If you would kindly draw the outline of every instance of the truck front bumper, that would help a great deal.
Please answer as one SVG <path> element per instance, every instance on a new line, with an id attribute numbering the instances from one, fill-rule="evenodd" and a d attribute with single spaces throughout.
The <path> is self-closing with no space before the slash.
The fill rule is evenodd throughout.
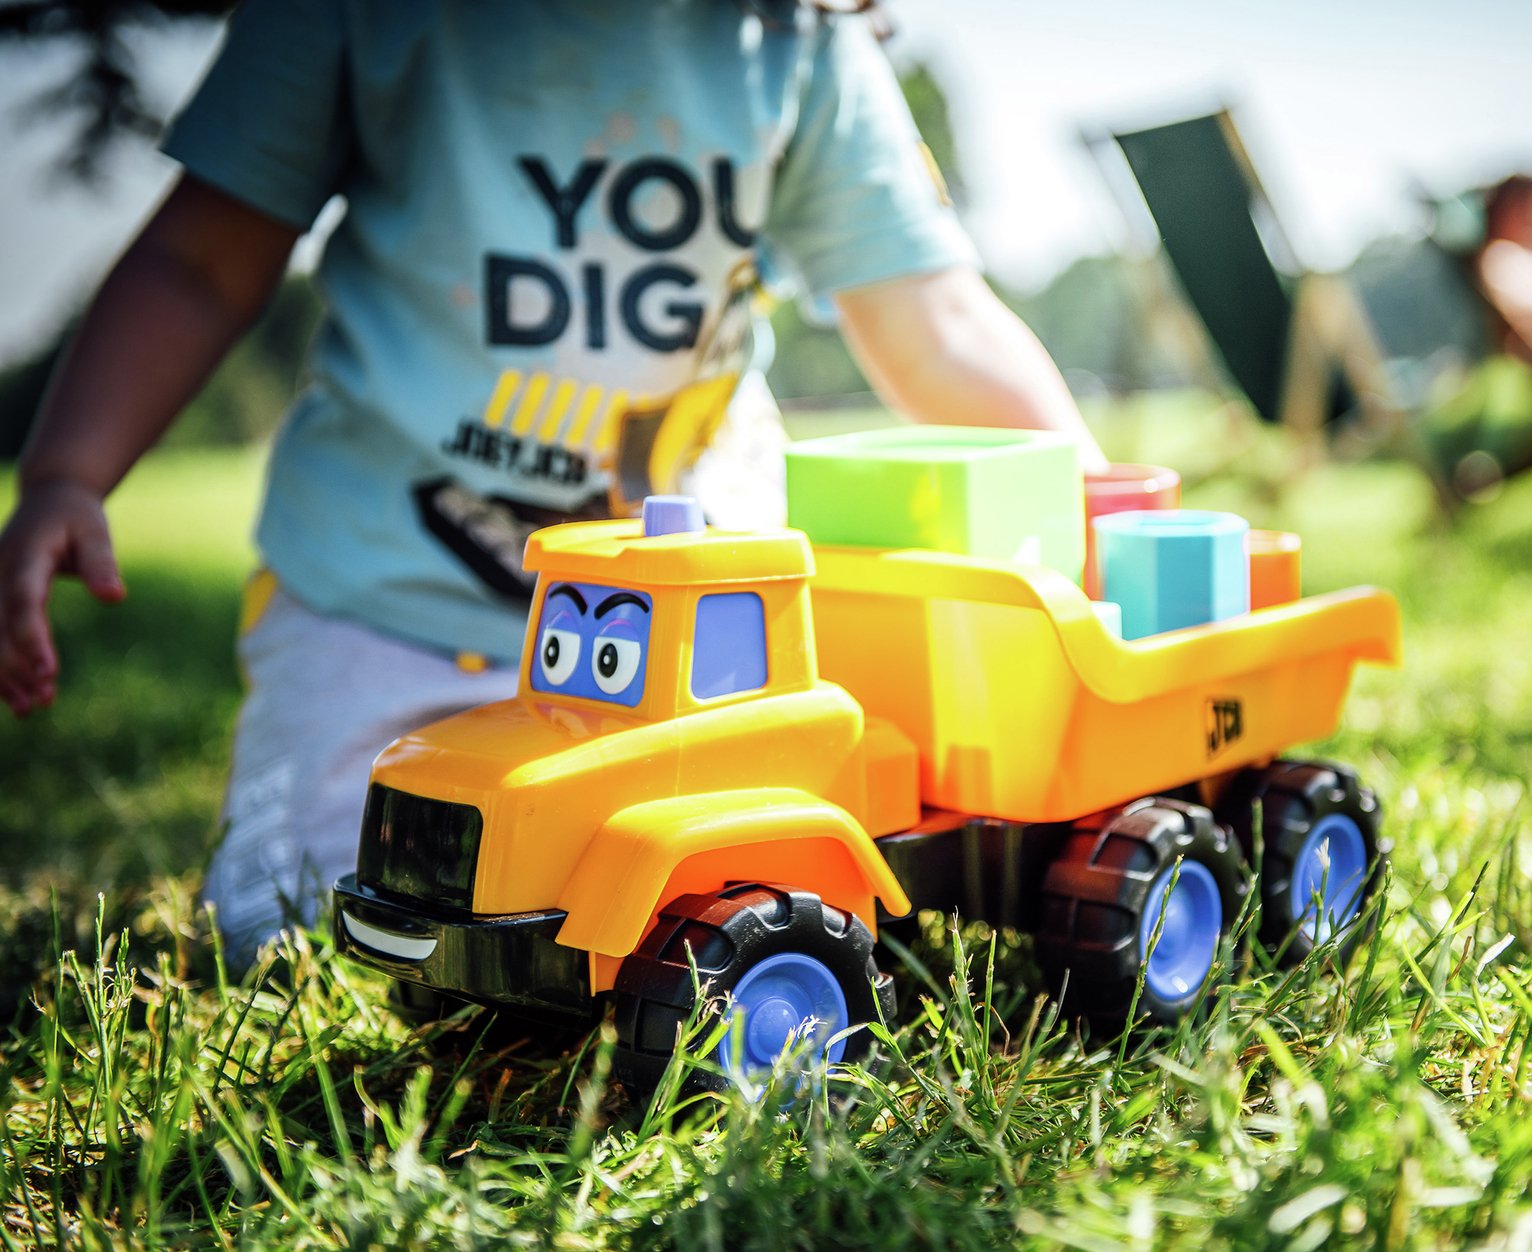
<path id="1" fill-rule="evenodd" d="M 338 951 L 400 979 L 466 999 L 544 1011 L 574 1018 L 589 1018 L 596 1011 L 590 987 L 588 954 L 556 943 L 554 939 L 566 915 L 557 910 L 501 916 L 479 915 L 380 892 L 358 882 L 354 874 L 339 879 L 333 891 L 334 934 Z"/>

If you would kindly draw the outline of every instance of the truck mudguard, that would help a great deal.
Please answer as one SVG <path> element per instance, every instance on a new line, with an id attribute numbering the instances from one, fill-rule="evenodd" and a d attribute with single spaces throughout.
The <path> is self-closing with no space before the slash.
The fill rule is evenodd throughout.
<path id="1" fill-rule="evenodd" d="M 660 907 L 677 894 L 718 891 L 728 881 L 790 882 L 861 918 L 871 929 L 876 927 L 876 900 L 894 917 L 910 912 L 910 901 L 865 831 L 848 812 L 805 791 L 789 788 L 756 788 L 670 798 L 635 804 L 617 813 L 598 830 L 556 904 L 568 915 L 557 937 L 558 943 L 609 957 L 623 957 L 635 950 Z"/>

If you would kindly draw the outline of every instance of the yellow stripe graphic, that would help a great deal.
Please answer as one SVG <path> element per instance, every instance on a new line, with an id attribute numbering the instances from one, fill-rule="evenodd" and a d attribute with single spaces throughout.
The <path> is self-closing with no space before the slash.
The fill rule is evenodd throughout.
<path id="1" fill-rule="evenodd" d="M 584 391 L 565 441 L 567 447 L 577 447 L 581 445 L 592 418 L 600 404 L 605 392 L 601 385 L 591 384 Z"/>
<path id="2" fill-rule="evenodd" d="M 264 568 L 258 570 L 247 579 L 243 591 L 239 627 L 240 635 L 246 634 L 258 624 L 278 589 L 278 580 L 273 572 Z"/>
<path id="3" fill-rule="evenodd" d="M 538 442 L 544 444 L 554 443 L 566 412 L 578 388 L 578 384 L 574 380 L 566 379 L 559 383 L 554 392 L 536 436 Z"/>
<path id="4" fill-rule="evenodd" d="M 549 384 L 549 376 L 545 373 L 538 373 L 529 378 L 511 424 L 512 433 L 523 436 L 529 432 L 536 418 Z"/>
<path id="5" fill-rule="evenodd" d="M 603 415 L 592 445 L 592 451 L 598 454 L 609 450 L 615 443 L 621 415 L 627 406 L 629 393 L 625 390 L 617 390 L 612 395 Z"/>
<path id="6" fill-rule="evenodd" d="M 482 421 L 487 426 L 496 428 L 500 425 L 520 383 L 521 377 L 520 371 L 515 369 L 507 369 L 500 374 L 491 397 L 484 411 Z"/>

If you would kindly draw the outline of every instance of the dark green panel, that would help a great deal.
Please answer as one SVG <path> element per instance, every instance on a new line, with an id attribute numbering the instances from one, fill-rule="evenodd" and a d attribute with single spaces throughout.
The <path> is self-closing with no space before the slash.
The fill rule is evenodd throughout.
<path id="1" fill-rule="evenodd" d="M 1292 302 L 1260 239 L 1250 212 L 1254 191 L 1223 133 L 1220 114 L 1116 136 L 1162 237 L 1164 249 L 1193 307 L 1201 318 L 1230 373 L 1264 420 L 1279 420 Z"/>

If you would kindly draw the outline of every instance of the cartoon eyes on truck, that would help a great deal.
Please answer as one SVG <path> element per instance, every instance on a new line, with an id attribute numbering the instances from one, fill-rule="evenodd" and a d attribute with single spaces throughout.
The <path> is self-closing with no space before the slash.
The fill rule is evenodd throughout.
<path id="1" fill-rule="evenodd" d="M 537 653 L 531 665 L 531 685 L 536 691 L 577 696 L 633 707 L 637 705 L 643 693 L 652 608 L 651 598 L 644 593 L 604 586 L 563 582 L 551 586 L 544 600 L 537 638 Z"/>

